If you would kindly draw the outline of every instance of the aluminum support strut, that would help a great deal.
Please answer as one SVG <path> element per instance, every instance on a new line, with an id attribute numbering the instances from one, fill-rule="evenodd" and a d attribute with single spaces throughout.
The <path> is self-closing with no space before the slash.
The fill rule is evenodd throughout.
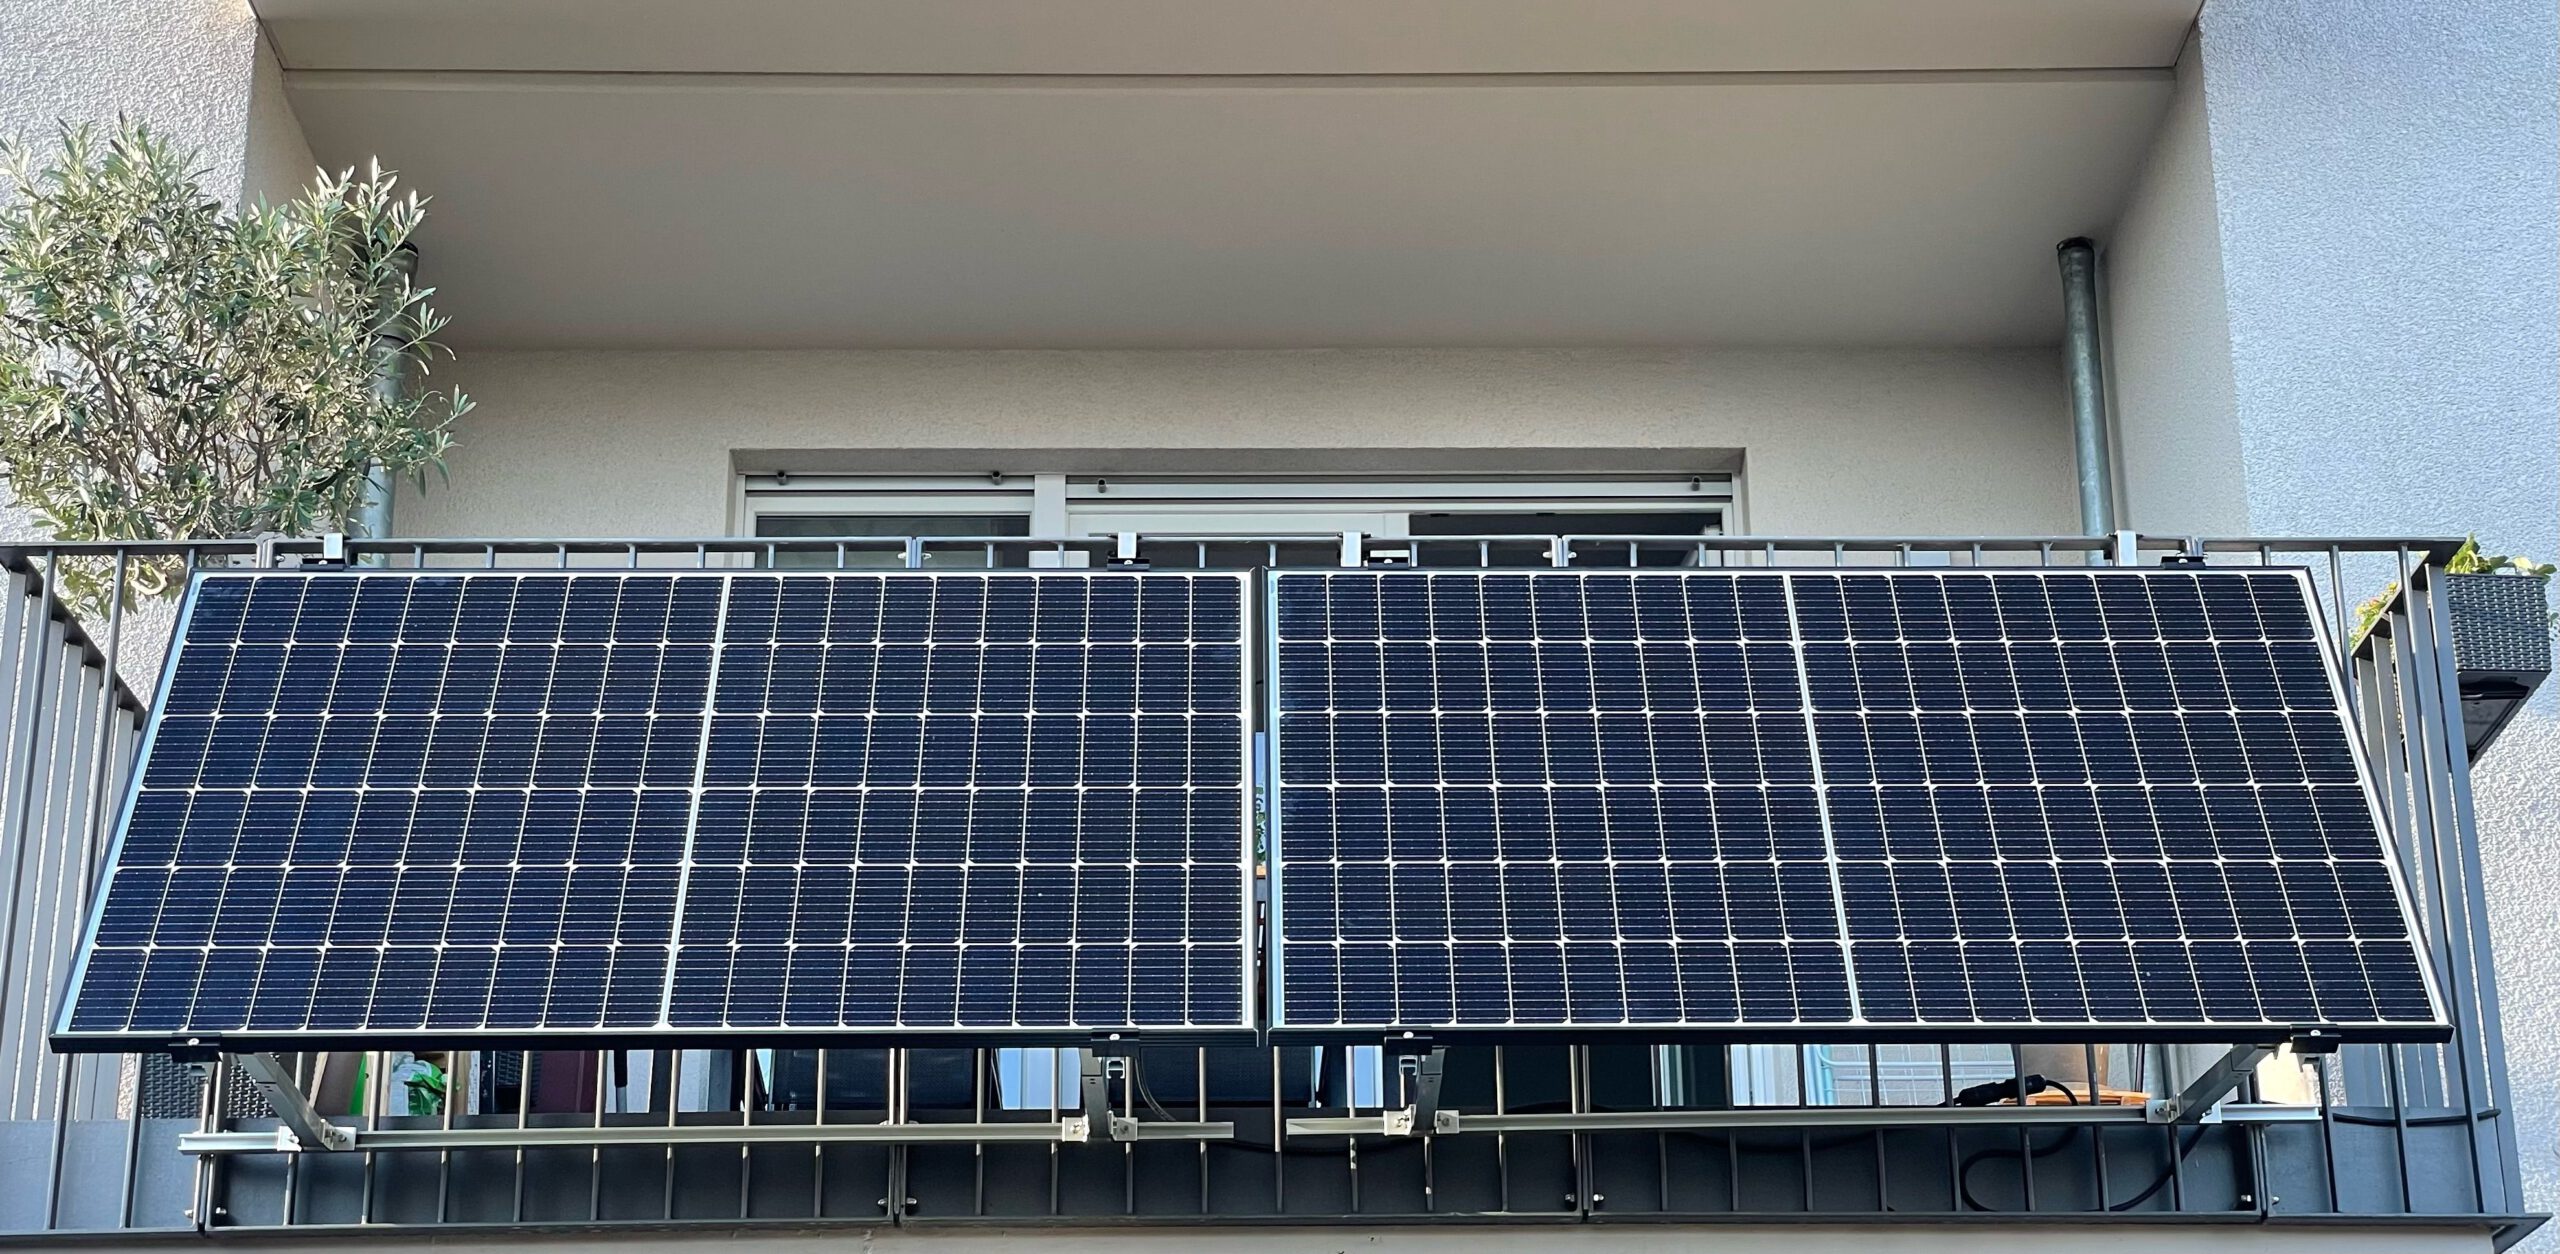
<path id="1" fill-rule="evenodd" d="M 2155 1098 L 2144 1107 L 2147 1122 L 2169 1124 L 2198 1123 L 2219 1101 L 2233 1092 L 2253 1075 L 2258 1064 L 2275 1052 L 2276 1046 L 2257 1044 L 2234 1046 L 2174 1096 Z"/>
<path id="2" fill-rule="evenodd" d="M 293 1150 L 345 1151 L 355 1147 L 355 1130 L 333 1124 L 318 1112 L 282 1058 L 272 1053 L 233 1055 L 233 1061 L 251 1080 L 282 1122 L 266 1148 Z M 293 1144 L 283 1144 L 289 1137 Z"/>

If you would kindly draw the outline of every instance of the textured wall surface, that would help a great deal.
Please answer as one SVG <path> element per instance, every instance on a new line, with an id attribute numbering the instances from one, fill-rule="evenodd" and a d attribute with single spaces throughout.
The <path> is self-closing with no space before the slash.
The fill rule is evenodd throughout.
<path id="1" fill-rule="evenodd" d="M 734 450 L 950 450 L 920 466 L 948 472 L 1110 469 L 1092 464 L 1004 464 L 1006 449 L 1201 450 L 1201 470 L 1306 470 L 1315 456 L 1341 466 L 1340 450 L 1414 450 L 1360 463 L 1380 472 L 1449 469 L 1431 450 L 1516 450 L 1535 456 L 1575 450 L 1645 450 L 1641 457 L 1597 453 L 1580 470 L 1712 470 L 1705 455 L 1743 451 L 1751 529 L 1772 534 L 2045 534 L 2073 530 L 2069 435 L 2052 351 L 1342 351 L 1268 352 L 475 352 L 436 378 L 479 399 L 451 462 L 451 483 L 403 497 L 396 518 L 404 534 L 704 535 L 728 530 Z M 860 469 L 840 455 L 823 469 Z"/>
<path id="2" fill-rule="evenodd" d="M 2560 14 L 2548 0 L 2213 0 L 2203 12 L 2204 75 L 2228 289 L 2234 383 L 2254 530 L 2299 534 L 2479 533 L 2491 547 L 2560 556 Z M 2485 759 L 2476 780 L 2528 1202 L 2544 1210 L 2560 1204 L 2560 808 L 2560 698 L 2547 692 Z M 2560 1236 L 2546 1229 L 2535 1248 L 2560 1250 Z"/>
<path id="3" fill-rule="evenodd" d="M 0 132 L 47 142 L 58 119 L 112 125 L 119 113 L 140 117 L 199 152 L 207 189 L 227 198 L 238 194 L 243 184 L 245 136 L 248 132 L 258 35 L 248 0 L 14 0 L 0 7 Z"/>
<path id="4" fill-rule="evenodd" d="M 2120 525 L 2148 531 L 2235 534 L 2248 530 L 2248 505 L 2234 405 L 2229 326 L 2200 54 L 2192 43 L 2181 58 L 2170 109 L 2118 222 L 2102 243 L 2107 368 L 2115 445 Z"/>

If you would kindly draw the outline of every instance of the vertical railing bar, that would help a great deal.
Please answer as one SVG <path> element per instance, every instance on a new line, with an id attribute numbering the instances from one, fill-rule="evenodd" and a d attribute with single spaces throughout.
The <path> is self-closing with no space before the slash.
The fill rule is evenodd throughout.
<path id="1" fill-rule="evenodd" d="M 1809 1127 L 1800 1127 L 1798 1131 L 1800 1162 L 1800 1194 L 1803 1212 L 1810 1214 L 1815 1210 L 1814 1179 L 1815 1174 L 1811 1132 Z M 1791 1047 L 1795 1052 L 1797 1092 L 1795 1104 L 1799 1109 L 1812 1106 L 1812 1088 L 1810 1055 L 1808 1045 L 1800 1043 Z"/>
<path id="2" fill-rule="evenodd" d="M 2471 938 L 2467 950 L 2478 973 L 2473 991 L 2473 1018 L 2481 1037 L 2474 1043 L 2482 1068 L 2480 1093 L 2465 1092 L 2465 1105 L 2475 1125 L 2483 1118 L 2483 1108 L 2512 1109 L 2489 915 L 2471 785 L 2471 766 L 2467 738 L 2455 730 L 2460 724 L 2459 679 L 2449 600 L 2431 587 L 2430 602 L 2438 614 L 2437 687 L 2439 707 L 2443 712 L 2457 859 Z M 2513 1119 L 2501 1118 L 2493 1130 L 2494 1150 L 2501 1168 L 2502 1210 L 2518 1209 L 2524 1193 Z"/>
<path id="3" fill-rule="evenodd" d="M 378 1051 L 368 1051 L 359 1056 L 363 1058 L 362 1083 L 358 1096 L 365 1127 L 380 1127 L 384 1106 L 384 1079 L 382 1062 L 388 1055 Z M 371 1150 L 363 1150 L 364 1183 L 359 1221 L 366 1224 L 374 1223 L 378 1194 L 376 1179 L 381 1163 L 380 1154 Z"/>
<path id="4" fill-rule="evenodd" d="M 133 1103 L 125 1120 L 125 1133 L 122 1172 L 119 1188 L 118 1227 L 128 1229 L 135 1225 L 139 1183 L 140 1132 L 145 1118 L 141 1089 L 142 1059 L 138 1056 L 126 1055 L 135 1074 Z M 119 1063 L 119 1082 L 124 1064 Z"/>
<path id="5" fill-rule="evenodd" d="M 289 1227 L 295 1222 L 296 1200 L 301 1172 L 301 1154 L 287 1156 L 279 1211 L 280 1225 Z M 303 1093 L 313 1092 L 319 1060 L 315 1054 L 296 1054 L 288 1071 Z"/>
<path id="6" fill-rule="evenodd" d="M 44 723 L 48 663 L 53 653 L 53 621 L 59 573 L 59 549 L 48 549 L 27 628 L 22 637 L 15 704 L 20 708 L 13 729 L 23 729 L 0 754 L 0 763 L 7 763 L 7 778 L 0 781 L 0 847 L 10 851 L 6 879 L 0 879 L 0 1006 L 13 979 L 22 882 L 26 872 L 37 775 L 39 736 Z M 14 1116 L 19 1065 L 12 1046 L 8 1070 L 8 1099 L 0 1114 Z M 0 1043 L 13 1042 L 15 1030 L 0 1034 Z"/>
<path id="7" fill-rule="evenodd" d="M 212 1231 L 214 1215 L 215 1176 L 220 1166 L 220 1156 L 202 1155 L 196 1157 L 193 1183 L 193 1202 L 188 1215 L 200 1234 Z M 208 1069 L 199 1103 L 199 1130 L 208 1134 L 222 1129 L 224 1118 L 223 1103 L 230 1065 L 227 1059 L 218 1056 Z M 128 1199 L 128 1224 L 131 1205 Z"/>
<path id="8" fill-rule="evenodd" d="M 99 668 L 98 708 L 93 715 L 99 730 L 95 737 L 86 737 L 85 812 L 74 817 L 82 836 L 68 874 L 77 877 L 72 908 L 64 917 L 74 933 L 87 916 L 97 875 L 100 827 L 113 804 L 105 785 L 113 752 L 114 730 L 120 716 L 116 669 L 121 626 L 123 558 L 119 552 L 110 589 L 109 625 Z M 74 1096 L 84 1064 L 80 1055 L 63 1055 L 56 1094 L 54 1127 L 48 1152 L 48 1186 L 45 1228 L 49 1231 L 59 1227 L 62 1197 L 62 1177 Z"/>
<path id="9" fill-rule="evenodd" d="M 908 1048 L 894 1048 L 888 1051 L 889 1082 L 886 1089 L 891 1105 L 891 1122 L 901 1124 L 909 1123 L 912 1098 L 912 1054 Z M 908 1147 L 892 1143 L 887 1158 L 889 1188 L 886 1193 L 887 1216 L 892 1223 L 900 1222 L 906 1212 L 910 1155 Z"/>
<path id="10" fill-rule="evenodd" d="M 757 1087 L 760 1076 L 757 1050 L 751 1048 L 733 1052 L 733 1067 L 743 1066 L 743 1075 L 738 1085 L 741 1127 L 753 1127 L 753 1113 L 758 1101 Z M 739 1217 L 743 1221 L 751 1216 L 754 1157 L 752 1144 L 742 1141 L 739 1147 Z"/>
<path id="11" fill-rule="evenodd" d="M 438 1149 L 437 1154 L 437 1223 L 448 1222 L 452 1187 L 451 1154 L 450 1150 Z M 453 1128 L 458 1108 L 467 1094 L 450 1081 L 450 1073 L 446 1095 L 439 1112 L 439 1122 L 442 1129 L 449 1132 Z M 484 1071 L 490 1054 L 474 1051 L 455 1051 L 448 1059 L 455 1060 L 468 1057 L 471 1061 L 463 1077 L 466 1082 L 474 1082 Z"/>
<path id="12" fill-rule="evenodd" d="M 537 1056 L 533 1050 L 519 1051 L 519 1076 L 516 1117 L 516 1127 L 520 1134 L 529 1125 L 530 1104 L 535 1087 Z M 511 1207 L 512 1222 L 521 1224 L 523 1220 L 527 1178 L 525 1149 L 520 1142 L 512 1151 L 513 1189 Z M 387 1090 L 383 1098 L 388 1099 Z"/>
<path id="13" fill-rule="evenodd" d="M 684 1050 L 679 1049 L 663 1050 L 668 1059 L 666 1097 L 665 1126 L 671 1129 L 677 1125 L 677 1114 L 681 1104 L 681 1086 Z M 662 1218 L 672 1220 L 674 1216 L 676 1163 L 675 1146 L 671 1143 L 664 1151 L 662 1198 Z"/>
<path id="14" fill-rule="evenodd" d="M 982 1047 L 972 1050 L 972 1080 L 971 1084 L 973 1119 L 983 1124 L 987 1119 L 986 1082 L 992 1060 L 988 1051 Z M 985 1142 L 974 1140 L 971 1144 L 973 1160 L 973 1191 L 972 1214 L 978 1216 L 986 1215 L 986 1185 Z M 1054 1084 L 1055 1069 L 1053 1065 L 1051 1078 Z"/>
<path id="15" fill-rule="evenodd" d="M 1061 1059 L 1071 1057 L 1062 1050 L 1051 1050 L 1046 1057 L 1048 1079 L 1044 1087 L 1047 1092 L 1049 1121 L 1055 1123 L 1061 1118 L 1060 1083 Z M 1061 1213 L 1062 1189 L 1061 1145 L 1053 1143 L 1048 1146 L 1048 1214 L 1055 1215 Z"/>
<path id="16" fill-rule="evenodd" d="M 2417 580 L 2421 567 L 2405 544 L 2395 552 L 2402 607 L 2391 644 L 2399 705 L 2402 758 L 2409 780 L 2409 825 L 2404 834 L 2408 859 L 2423 862 L 2426 879 L 2423 889 L 2433 899 L 2421 922 L 2433 933 L 2430 959 L 2436 968 L 2449 1013 L 2458 1028 L 2463 1018 L 2462 993 L 2465 982 L 2456 967 L 2453 945 L 2452 901 L 2444 881 L 2443 819 L 2436 769 L 2439 758 L 2423 676 L 2434 668 L 2421 666 L 2433 646 L 2431 621 L 2421 608 Z M 2442 1047 L 2435 1054 L 2436 1090 L 2445 1087 Z M 2413 898 L 2420 886 L 2412 884 Z"/>
<path id="17" fill-rule="evenodd" d="M 2403 1079 L 2403 1061 L 2400 1049 L 2393 1047 L 2388 1050 L 2388 1064 L 2385 1074 L 2395 1145 L 2395 1161 L 2400 1197 L 2400 1214 L 2414 1213 L 2414 1189 L 2409 1151 L 2409 1119 Z"/>
<path id="18" fill-rule="evenodd" d="M 2358 713 L 2361 694 L 2354 678 L 2355 622 L 2350 618 L 2344 597 L 2343 566 L 2341 548 L 2333 544 L 2327 550 L 2330 606 L 2338 648 L 2338 665 L 2351 716 Z"/>
<path id="19" fill-rule="evenodd" d="M 1272 1111 L 1271 1115 L 1272 1151 L 1273 1214 L 1286 1214 L 1285 1160 L 1287 1156 L 1284 1107 L 1283 1070 L 1281 1047 L 1267 1047 L 1270 1064 Z"/>
<path id="20" fill-rule="evenodd" d="M 2315 1054 L 2311 1059 L 2317 1087 L 2320 1134 L 2319 1139 L 2327 1210 L 2331 1213 L 2343 1213 L 2345 1209 L 2338 1187 L 2337 1167 L 2336 1122 L 2329 1082 L 2328 1056 Z"/>
<path id="21" fill-rule="evenodd" d="M 1870 1131 L 1876 1171 L 1876 1212 L 1880 1214 L 1889 1211 L 1889 1166 L 1885 1130 L 1880 1126 Z M 1883 1105 L 1883 1064 L 1880 1047 L 1871 1041 L 1865 1048 L 1868 1065 L 1868 1105 L 1875 1108 Z"/>
<path id="22" fill-rule="evenodd" d="M 61 876 L 58 869 L 69 831 L 63 815 L 74 799 L 65 791 L 76 777 L 78 719 L 86 707 L 85 685 L 79 681 L 85 670 L 71 646 L 68 619 L 60 631 L 61 645 L 52 649 L 54 701 L 44 721 L 43 786 L 27 799 L 31 820 L 29 882 L 22 880 L 15 890 L 28 896 L 33 908 L 25 911 L 24 942 L 27 958 L 19 980 L 19 1005 L 28 1008 L 15 1035 L 18 1061 L 12 1071 L 23 1078 L 26 1118 L 32 1122 L 42 1108 L 46 1069 L 41 1010 L 52 974 L 52 947 L 43 943 L 52 922 L 60 916 Z"/>
<path id="23" fill-rule="evenodd" d="M 1341 1051 L 1341 1076 L 1345 1114 L 1356 1117 L 1358 1113 L 1357 1048 L 1346 1044 Z M 1363 1202 L 1361 1188 L 1358 1137 L 1347 1137 L 1345 1141 L 1344 1150 L 1350 1210 L 1355 1214 L 1361 1211 Z"/>
<path id="24" fill-rule="evenodd" d="M 816 1051 L 813 1127 L 823 1128 L 827 1125 L 830 1050 L 822 1048 Z M 823 1140 L 812 1140 L 812 1187 L 811 1218 L 825 1218 L 825 1194 L 826 1148 Z M 838 548 L 840 556 L 843 548 L 840 543 Z"/>
<path id="25" fill-rule="evenodd" d="M 2178 1125 L 2161 1125 L 2169 1165 L 2171 1212 L 2185 1213 L 2188 1191 L 2185 1183 L 2184 1172 L 2185 1148 L 2181 1140 Z"/>
<path id="26" fill-rule="evenodd" d="M 7 885 L 25 921 L 23 942 L 17 931 L 0 934 L 0 944 L 26 951 L 25 969 L 14 976 L 15 989 L 0 984 L 0 1004 L 30 1005 L 36 981 L 33 977 L 43 956 L 37 939 L 48 917 L 44 868 L 51 854 L 62 718 L 77 697 L 70 666 L 63 664 L 70 655 L 67 633 L 59 637 L 48 623 L 40 664 L 49 697 L 44 715 L 38 719 L 31 742 L 37 746 L 27 761 L 32 784 L 22 801 L 24 837 L 16 856 L 24 871 Z M 0 1035 L 0 1052 L 6 1055 L 6 1104 L 0 1104 L 0 1118 L 17 1121 L 22 1107 L 30 1119 L 41 1105 L 41 1049 L 28 1049 L 26 1035 L 38 1016 L 22 1015 Z"/>
<path id="27" fill-rule="evenodd" d="M 2452 642 L 2445 638 L 2439 583 L 2431 567 L 2411 570 L 2404 584 L 2413 630 L 2409 645 L 2417 682 L 2409 685 L 2423 718 L 2418 727 L 2431 771 L 2439 776 L 2444 787 L 2430 789 L 2430 859 L 2447 980 L 2444 994 L 2458 1035 L 2445 1049 L 2452 1057 L 2452 1079 L 2461 1086 L 2461 1106 L 2469 1145 L 2474 1211 L 2487 1213 L 2489 1164 L 2482 1159 L 2481 1092 L 2474 1079 L 2472 1030 L 2476 1022 L 2485 1033 L 2474 995 L 2477 933 L 2463 863 L 2461 815 L 2451 791 L 2467 776 L 2467 763 L 2461 761 L 2458 696 L 2453 704 L 2446 701 Z M 2427 587 L 2419 589 L 2417 575 L 2428 574 Z M 2457 926 L 2462 940 L 2456 949 Z"/>
<path id="28" fill-rule="evenodd" d="M 1499 1202 L 1501 1210 L 1507 1213 L 1513 1210 L 1508 1132 L 1496 1132 L 1496 1159 L 1499 1176 Z M 1505 1046 L 1493 1046 L 1493 1068 L 1494 1110 L 1497 1115 L 1508 1113 L 1507 1094 L 1507 1063 Z"/>
<path id="29" fill-rule="evenodd" d="M 2389 849 L 2415 906 L 2427 868 L 2419 863 L 2413 834 L 2418 817 L 2415 783 L 2416 764 L 2411 760 L 2405 673 L 2398 644 L 2379 638 L 2372 653 L 2374 690 L 2366 714 L 2369 755 L 2383 775 L 2390 833 Z M 2390 1068 L 2401 1068 L 2406 1062 L 2402 1045 L 2382 1046 Z M 2395 1078 L 2390 1085 L 2390 1104 L 2396 1111 L 2406 1106 L 2403 1096 L 2405 1085 Z M 2406 1163 L 2405 1124 L 2399 1127 L 2401 1162 Z"/>
<path id="30" fill-rule="evenodd" d="M 2250 1174 L 2248 1181 L 2249 1191 L 2247 1195 L 2261 1223 L 2273 1213 L 2272 1181 L 2267 1165 L 2266 1126 L 2262 1124 L 2243 1125 L 2241 1132 Z M 2253 1083 L 2250 1087 L 2249 1100 L 2257 1100 Z"/>
<path id="31" fill-rule="evenodd" d="M 1961 1141 L 1956 1126 L 1950 1125 L 1945 1130 L 1949 1176 L 1949 1211 L 1961 1212 L 1964 1208 L 1961 1160 Z M 1954 1082 L 1951 1045 L 1940 1045 L 1935 1047 L 1940 1064 L 1943 1100 L 1951 1104 L 1957 1091 Z"/>
<path id="32" fill-rule="evenodd" d="M 1134 1160 L 1135 1142 L 1121 1142 L 1120 1146 L 1122 1154 L 1124 1215 L 1134 1215 L 1136 1211 L 1136 1176 Z M 1123 1084 L 1123 1114 L 1134 1121 L 1137 1117 L 1138 1088 L 1141 1081 L 1140 1070 L 1143 1061 L 1133 1055 L 1129 1060 Z"/>
<path id="33" fill-rule="evenodd" d="M 2089 1129 L 2092 1151 L 2092 1167 L 2096 1190 L 2097 1208 L 2100 1214 L 2112 1212 L 2111 1186 L 2106 1159 L 2105 1126 L 2094 1125 Z M 2104 1103 L 2098 1057 L 2094 1043 L 2083 1043 L 2084 1070 L 2088 1083 L 2089 1104 L 2094 1108 Z"/>
<path id="34" fill-rule="evenodd" d="M 1209 1105 L 1207 1080 L 1208 1064 L 1207 1048 L 1201 1047 L 1195 1049 L 1195 1121 L 1207 1122 Z M 1212 1178 L 1208 1142 L 1201 1142 L 1197 1148 L 1200 1190 L 1199 1214 L 1206 1215 L 1211 1213 Z M 1426 1152 L 1425 1163 L 1426 1190 L 1429 1186 L 1430 1159 Z"/>
<path id="35" fill-rule="evenodd" d="M 591 1127 L 600 1132 L 605 1125 L 607 1095 L 614 1072 L 615 1051 L 600 1049 L 593 1052 L 592 1061 L 593 1070 Z M 602 1182 L 601 1161 L 601 1144 L 589 1148 L 589 1222 L 601 1221 Z M 452 1105 L 448 1096 L 447 1106 Z"/>
<path id="36" fill-rule="evenodd" d="M 2019 1145 L 2023 1209 L 2031 1213 L 2037 1209 L 2033 1146 L 2031 1125 L 2021 1123 L 2017 1130 Z M 2012 1074 L 2016 1081 L 2016 1103 L 2022 1109 L 2030 1105 L 2031 1095 L 2024 1085 L 2025 1069 L 2023 1059 L 2023 1046 L 2014 1043 L 2009 1046 L 2012 1064 Z"/>
<path id="37" fill-rule="evenodd" d="M 1670 1161 L 1670 1132 L 1657 1130 L 1656 1135 L 1656 1181 L 1658 1208 L 1663 1213 L 1673 1212 Z M 1654 1065 L 1649 1076 L 1649 1087 L 1654 1107 L 1658 1109 L 1670 1109 L 1674 1103 L 1664 1084 L 1666 1063 L 1670 1057 L 1677 1057 L 1677 1053 L 1668 1053 L 1665 1047 L 1658 1046 L 1654 1048 Z M 1684 1093 L 1681 1105 L 1688 1104 Z"/>

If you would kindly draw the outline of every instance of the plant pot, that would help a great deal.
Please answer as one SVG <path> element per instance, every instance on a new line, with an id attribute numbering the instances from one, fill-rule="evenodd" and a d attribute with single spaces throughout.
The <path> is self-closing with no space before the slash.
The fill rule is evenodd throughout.
<path id="1" fill-rule="evenodd" d="M 2553 659 L 2552 623 L 2545 580 L 2509 575 L 2443 575 L 2467 745 L 2476 760 L 2551 672 Z"/>
<path id="2" fill-rule="evenodd" d="M 2465 738 L 2470 758 L 2476 762 L 2551 671 L 2553 658 L 2552 623 L 2545 580 L 2513 575 L 2439 573 L 2450 622 Z M 2361 657 L 2391 635 L 2393 616 L 2387 612 L 2355 646 Z"/>

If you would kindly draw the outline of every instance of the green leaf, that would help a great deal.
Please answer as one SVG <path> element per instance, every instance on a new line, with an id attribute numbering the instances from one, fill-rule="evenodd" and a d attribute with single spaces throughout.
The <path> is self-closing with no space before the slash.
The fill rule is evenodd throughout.
<path id="1" fill-rule="evenodd" d="M 423 220 L 427 203 L 374 163 L 366 177 L 323 172 L 300 198 L 231 212 L 202 190 L 192 157 L 145 124 L 125 120 L 107 135 L 65 124 L 48 160 L 28 146 L 0 140 L 0 480 L 62 540 L 146 540 L 304 534 L 342 526 L 360 499 L 367 466 L 379 463 L 401 478 L 440 472 L 454 421 L 471 408 L 468 398 L 411 387 L 385 397 L 373 385 L 385 363 L 419 379 L 444 324 L 393 258 Z M 172 585 L 171 570 L 134 570 L 131 583 L 147 592 Z"/>

